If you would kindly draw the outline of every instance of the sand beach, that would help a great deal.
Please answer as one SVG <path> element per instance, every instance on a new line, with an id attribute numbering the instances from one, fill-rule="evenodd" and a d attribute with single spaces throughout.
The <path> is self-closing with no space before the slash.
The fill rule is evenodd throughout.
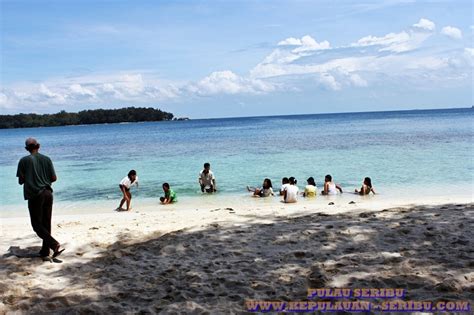
<path id="1" fill-rule="evenodd" d="M 238 314 L 248 312 L 248 300 L 293 301 L 307 301 L 308 288 L 404 288 L 404 300 L 433 301 L 469 301 L 474 302 L 474 228 L 474 209 L 470 197 L 447 203 L 447 198 L 432 201 L 388 203 L 375 200 L 362 201 L 351 204 L 342 199 L 329 206 L 321 195 L 317 203 L 299 203 L 292 205 L 272 204 L 249 208 L 232 206 L 231 202 L 220 207 L 182 208 L 177 204 L 169 207 L 159 206 L 137 208 L 130 212 L 71 215 L 61 214 L 53 216 L 53 233 L 67 249 L 60 257 L 61 263 L 43 261 L 34 255 L 39 251 L 40 240 L 32 231 L 27 217 L 3 218 L 0 248 L 0 314 L 87 314 L 91 313 L 190 314 Z M 384 302 L 383 298 L 369 300 L 375 303 Z"/>

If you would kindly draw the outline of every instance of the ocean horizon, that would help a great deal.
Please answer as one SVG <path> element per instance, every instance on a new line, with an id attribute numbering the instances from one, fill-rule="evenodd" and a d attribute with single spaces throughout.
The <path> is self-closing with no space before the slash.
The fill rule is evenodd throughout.
<path id="1" fill-rule="evenodd" d="M 5 176 L 0 213 L 16 212 L 27 207 L 22 195 L 22 188 L 15 177 L 18 160 L 27 153 L 22 146 L 26 137 L 36 137 L 41 144 L 40 152 L 52 158 L 58 177 L 58 182 L 54 184 L 56 206 L 72 213 L 96 203 L 118 204 L 120 197 L 118 182 L 132 169 L 137 170 L 141 187 L 132 191 L 134 204 L 158 202 L 162 193 L 161 184 L 167 181 L 177 193 L 180 202 L 192 204 L 195 200 L 236 200 L 247 203 L 250 196 L 245 186 L 259 186 L 266 177 L 272 179 L 274 190 L 279 190 L 282 177 L 296 176 L 301 191 L 306 184 L 306 179 L 312 175 L 321 191 L 325 174 L 330 174 L 348 193 L 359 187 L 365 175 L 371 177 L 379 198 L 402 198 L 406 196 L 472 195 L 473 171 L 473 108 L 440 109 L 269 116 L 214 118 L 177 121 L 130 123 L 11 129 L 0 130 L 1 148 L 5 153 L 0 159 L 0 172 Z M 217 179 L 218 192 L 216 196 L 202 196 L 197 180 L 204 162 L 210 162 Z"/>

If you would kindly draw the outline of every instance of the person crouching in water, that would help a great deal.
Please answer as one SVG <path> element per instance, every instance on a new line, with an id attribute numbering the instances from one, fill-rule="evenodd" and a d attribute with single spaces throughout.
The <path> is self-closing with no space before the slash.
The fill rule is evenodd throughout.
<path id="1" fill-rule="evenodd" d="M 217 192 L 216 181 L 215 177 L 213 173 L 210 169 L 210 163 L 205 162 L 207 163 L 204 163 L 204 168 L 199 174 L 199 178 L 198 180 L 201 188 L 201 192 L 212 193 Z"/>
<path id="2" fill-rule="evenodd" d="M 375 193 L 375 192 L 372 186 L 371 179 L 370 177 L 365 177 L 365 178 L 361 187 L 360 191 L 356 189 L 355 188 L 355 193 L 357 193 L 360 195 L 369 195 L 371 191 L 374 195 Z"/>
<path id="3" fill-rule="evenodd" d="M 285 189 L 290 185 L 289 183 L 289 179 L 287 177 L 283 177 L 285 178 L 282 178 L 282 185 L 279 192 L 280 192 L 280 196 L 284 196 Z"/>
<path id="4" fill-rule="evenodd" d="M 160 200 L 162 204 L 168 204 L 172 203 L 177 202 L 177 196 L 175 192 L 171 189 L 169 184 L 168 183 L 164 183 L 162 186 L 165 195 L 164 197 L 160 197 Z"/>
<path id="5" fill-rule="evenodd" d="M 343 191 L 340 185 L 337 184 L 332 181 L 332 176 L 330 175 L 326 175 L 325 178 L 324 186 L 324 190 L 321 192 L 323 196 L 324 195 L 336 195 L 338 192 L 339 191 L 342 195 Z"/>
<path id="6" fill-rule="evenodd" d="M 264 180 L 261 188 L 255 188 L 247 186 L 247 190 L 253 192 L 253 196 L 258 197 L 266 197 L 273 196 L 274 194 L 272 187 L 272 183 L 270 179 L 269 178 L 265 178 Z"/>
<path id="7" fill-rule="evenodd" d="M 313 177 L 309 177 L 307 180 L 307 184 L 303 193 L 303 197 L 315 197 L 317 192 L 317 189 L 315 181 Z"/>
<path id="8" fill-rule="evenodd" d="M 127 211 L 131 210 L 131 202 L 132 196 L 130 190 L 131 187 L 135 185 L 138 187 L 138 178 L 137 174 L 135 170 L 130 170 L 127 176 L 122 179 L 119 185 L 119 187 L 123 195 L 123 197 L 118 208 L 115 210 L 120 211 Z M 126 201 L 127 208 L 125 209 L 121 208 Z"/>
<path id="9" fill-rule="evenodd" d="M 297 202 L 298 191 L 298 187 L 296 185 L 297 181 L 294 177 L 290 177 L 289 180 L 289 185 L 287 186 L 286 187 L 284 191 L 284 199 L 283 199 L 285 203 L 293 203 Z"/>

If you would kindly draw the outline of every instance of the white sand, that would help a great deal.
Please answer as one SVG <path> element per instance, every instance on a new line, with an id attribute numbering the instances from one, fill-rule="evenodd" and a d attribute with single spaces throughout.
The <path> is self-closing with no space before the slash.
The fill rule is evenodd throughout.
<path id="1" fill-rule="evenodd" d="M 17 311 L 34 314 L 47 312 L 62 313 L 122 313 L 127 312 L 160 313 L 244 313 L 244 301 L 250 299 L 279 300 L 304 300 L 309 287 L 332 287 L 407 288 L 407 298 L 422 300 L 474 300 L 474 212 L 471 198 L 440 198 L 428 200 L 387 201 L 380 198 L 364 198 L 349 196 L 342 198 L 318 198 L 291 205 L 255 200 L 246 205 L 241 203 L 236 205 L 230 200 L 219 204 L 196 205 L 188 204 L 135 206 L 132 212 L 68 215 L 53 215 L 53 234 L 67 249 L 60 257 L 63 263 L 51 263 L 32 256 L 39 251 L 40 241 L 32 230 L 27 217 L 1 219 L 0 262 L 0 314 Z M 357 204 L 347 204 L 354 199 Z"/>

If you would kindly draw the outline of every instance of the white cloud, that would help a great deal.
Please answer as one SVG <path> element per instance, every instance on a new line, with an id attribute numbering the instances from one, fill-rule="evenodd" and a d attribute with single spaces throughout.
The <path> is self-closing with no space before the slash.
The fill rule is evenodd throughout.
<path id="1" fill-rule="evenodd" d="M 427 19 L 423 18 L 421 18 L 418 23 L 414 24 L 413 27 L 428 31 L 434 31 L 435 29 L 435 23 Z"/>
<path id="2" fill-rule="evenodd" d="M 23 108 L 18 108 L 17 97 L 14 91 L 10 89 L 6 88 L 0 88 L 0 109 L 4 110 L 6 112 L 11 112 L 16 113 L 23 110 Z"/>
<path id="3" fill-rule="evenodd" d="M 8 99 L 7 95 L 2 92 L 0 92 L 0 106 L 5 106 L 7 104 L 8 100 Z"/>
<path id="4" fill-rule="evenodd" d="M 427 38 L 431 36 L 430 34 L 425 32 L 407 31 L 403 31 L 399 33 L 389 33 L 384 36 L 380 37 L 370 35 L 360 39 L 355 43 L 351 44 L 352 47 L 361 47 L 376 46 L 380 46 L 379 51 L 381 52 L 385 51 L 397 53 L 407 52 L 415 49 L 419 47 Z"/>
<path id="5" fill-rule="evenodd" d="M 396 33 L 392 32 L 380 37 L 371 35 L 366 36 L 351 44 L 351 47 L 363 47 L 378 46 L 380 52 L 388 52 L 401 53 L 414 50 L 421 46 L 423 42 L 431 36 L 435 28 L 435 23 L 422 17 L 417 24 L 412 25 L 412 28 Z"/>
<path id="6" fill-rule="evenodd" d="M 275 49 L 273 52 L 264 59 L 263 63 L 272 63 L 283 64 L 290 63 L 300 58 L 302 56 L 298 54 L 295 54 L 290 51 L 279 49 Z"/>
<path id="7" fill-rule="evenodd" d="M 330 49 L 330 43 L 326 40 L 318 43 L 315 39 L 308 35 L 304 35 L 301 39 L 291 37 L 279 42 L 277 45 L 280 46 L 300 46 L 291 51 L 294 53 L 309 51 L 321 50 Z"/>
<path id="8" fill-rule="evenodd" d="M 368 82 L 364 79 L 358 74 L 354 73 L 349 76 L 349 79 L 352 84 L 357 87 L 366 87 L 368 86 Z"/>
<path id="9" fill-rule="evenodd" d="M 52 102 L 61 104 L 64 103 L 67 96 L 60 93 L 54 92 L 44 84 L 42 82 L 39 87 L 38 93 L 40 97 L 43 97 L 47 99 Z"/>
<path id="10" fill-rule="evenodd" d="M 69 87 L 72 96 L 75 96 L 83 98 L 92 98 L 92 99 L 96 97 L 96 93 L 91 90 L 92 89 L 85 88 L 79 84 L 73 84 Z"/>
<path id="11" fill-rule="evenodd" d="M 177 82 L 162 80 L 148 71 L 133 71 L 109 74 L 91 74 L 73 77 L 50 79 L 40 83 L 27 83 L 11 85 L 0 90 L 0 109 L 9 110 L 15 107 L 24 110 L 25 106 L 35 111 L 39 108 L 51 108 L 60 105 L 82 105 L 147 104 L 194 96 L 235 95 L 242 94 L 259 95 L 273 92 L 282 88 L 291 91 L 302 91 L 297 82 L 306 80 L 313 84 L 315 79 L 318 86 L 329 91 L 339 91 L 348 87 L 362 88 L 379 86 L 392 79 L 396 82 L 420 86 L 435 82 L 451 82 L 472 78 L 472 68 L 474 64 L 474 49 L 454 47 L 455 43 L 444 40 L 441 47 L 423 45 L 430 36 L 440 36 L 432 31 L 437 27 L 431 20 L 421 18 L 419 22 L 399 32 L 391 32 L 382 36 L 369 35 L 361 38 L 354 43 L 339 47 L 331 47 L 328 41 L 318 42 L 308 34 L 300 38 L 292 37 L 279 41 L 276 47 L 263 60 L 250 70 L 248 75 L 238 75 L 231 71 L 214 71 L 201 79 L 191 82 Z M 440 32 L 454 38 L 462 38 L 461 30 L 451 27 L 446 27 Z"/>
<path id="12" fill-rule="evenodd" d="M 146 92 L 145 95 L 152 99 L 173 99 L 179 97 L 181 92 L 179 88 L 178 87 L 171 84 L 170 85 L 163 87 L 149 87 Z"/>
<path id="13" fill-rule="evenodd" d="M 310 51 L 323 50 L 330 49 L 330 44 L 327 40 L 318 43 L 315 39 L 308 35 L 302 37 L 300 47 L 295 48 L 292 52 L 296 53 L 301 52 Z"/>
<path id="14" fill-rule="evenodd" d="M 386 46 L 379 51 L 386 51 L 401 52 L 409 50 L 407 44 L 410 39 L 410 35 L 404 31 L 400 33 L 390 33 L 382 37 L 378 37 L 370 35 L 362 38 L 357 41 L 358 42 L 352 45 L 356 47 L 377 46 Z"/>
<path id="15" fill-rule="evenodd" d="M 113 85 L 110 83 L 104 83 L 101 87 L 104 92 L 106 92 L 115 93 L 115 89 Z"/>
<path id="16" fill-rule="evenodd" d="M 112 84 L 114 89 L 118 90 L 120 94 L 121 94 L 125 97 L 133 97 L 138 95 L 144 92 L 145 88 L 145 84 L 143 78 L 141 74 L 125 74 L 118 77 Z"/>
<path id="17" fill-rule="evenodd" d="M 465 48 L 464 51 L 463 57 L 467 64 L 471 66 L 471 67 L 474 66 L 474 48 Z M 471 79 L 472 81 L 472 78 Z"/>
<path id="18" fill-rule="evenodd" d="M 275 89 L 274 85 L 264 81 L 257 79 L 244 78 L 237 75 L 231 71 L 218 71 L 213 73 L 194 84 L 188 87 L 188 90 L 199 95 L 229 94 L 247 93 L 254 94 L 258 94 L 270 92 Z"/>
<path id="19" fill-rule="evenodd" d="M 0 109 L 7 110 L 16 106 L 22 106 L 22 110 L 35 111 L 42 109 L 54 108 L 60 105 L 71 106 L 81 104 L 98 106 L 129 103 L 133 104 L 157 102 L 174 99 L 184 96 L 190 97 L 194 95 L 205 96 L 220 94 L 262 94 L 274 91 L 277 85 L 260 79 L 241 77 L 230 71 L 216 71 L 196 82 L 181 83 L 165 82 L 140 73 L 125 73 L 105 75 L 90 75 L 67 78 L 53 79 L 40 84 L 26 83 L 1 90 L 0 99 Z"/>
<path id="20" fill-rule="evenodd" d="M 462 34 L 461 30 L 455 27 L 449 26 L 447 26 L 442 28 L 441 33 L 442 34 L 454 39 L 460 39 L 462 38 Z"/>
<path id="21" fill-rule="evenodd" d="M 276 45 L 280 46 L 300 46 L 302 43 L 300 39 L 292 37 L 286 39 L 282 41 L 281 41 Z"/>
<path id="22" fill-rule="evenodd" d="M 341 84 L 337 82 L 335 78 L 331 75 L 327 73 L 322 73 L 319 78 L 319 83 L 325 88 L 331 90 L 336 91 L 341 89 Z"/>
<path id="23" fill-rule="evenodd" d="M 278 48 L 274 49 L 269 55 L 265 57 L 263 61 L 250 70 L 250 78 L 261 78 L 285 75 L 288 71 L 284 69 L 284 65 L 289 65 L 300 59 L 321 51 L 329 50 L 331 48 L 328 41 L 324 41 L 319 43 L 307 34 L 300 39 L 291 37 L 277 43 Z"/>
<path id="24" fill-rule="evenodd" d="M 449 66 L 449 59 L 447 58 L 442 58 L 430 56 L 427 56 L 423 58 L 414 58 L 406 61 L 405 65 L 404 65 L 403 69 L 410 70 L 425 70 L 434 71 L 439 70 L 445 68 Z"/>
<path id="25" fill-rule="evenodd" d="M 136 73 L 119 73 L 121 74 L 99 75 L 88 75 L 69 78 L 59 78 L 46 81 L 40 84 L 30 83 L 23 83 L 12 86 L 2 92 L 6 96 L 0 103 L 0 108 L 5 109 L 15 106 L 25 106 L 31 110 L 54 107 L 60 104 L 65 105 L 75 105 L 79 104 L 94 105 L 108 105 L 123 102 L 141 103 L 161 101 L 178 97 L 181 93 L 179 88 L 173 84 L 150 78 L 145 79 L 142 74 Z"/>
<path id="26" fill-rule="evenodd" d="M 299 79 L 303 80 L 312 74 L 317 75 L 318 83 L 324 88 L 336 91 L 348 87 L 367 87 L 373 84 L 380 85 L 380 78 L 387 80 L 391 78 L 397 82 L 411 82 L 418 85 L 427 84 L 428 81 L 437 82 L 462 79 L 472 75 L 471 49 L 462 50 L 455 48 L 447 55 L 439 55 L 440 48 L 423 46 L 426 40 L 435 35 L 432 31 L 436 27 L 434 22 L 422 18 L 415 25 L 399 32 L 392 32 L 382 36 L 366 36 L 347 46 L 337 47 L 322 51 L 307 51 L 303 54 L 293 52 L 303 44 L 301 39 L 291 37 L 279 42 L 279 46 L 250 71 L 250 77 L 261 79 L 276 78 L 292 80 Z M 441 47 L 444 52 L 448 47 Z"/>
<path id="27" fill-rule="evenodd" d="M 310 55 L 314 52 L 318 51 L 322 51 L 331 49 L 330 43 L 327 41 L 317 42 L 315 39 L 308 35 L 304 35 L 301 39 L 291 37 L 279 42 L 277 45 L 279 48 L 275 49 L 270 55 L 268 55 L 262 63 L 274 63 L 281 64 L 290 63 L 295 61 L 303 57 Z"/>

